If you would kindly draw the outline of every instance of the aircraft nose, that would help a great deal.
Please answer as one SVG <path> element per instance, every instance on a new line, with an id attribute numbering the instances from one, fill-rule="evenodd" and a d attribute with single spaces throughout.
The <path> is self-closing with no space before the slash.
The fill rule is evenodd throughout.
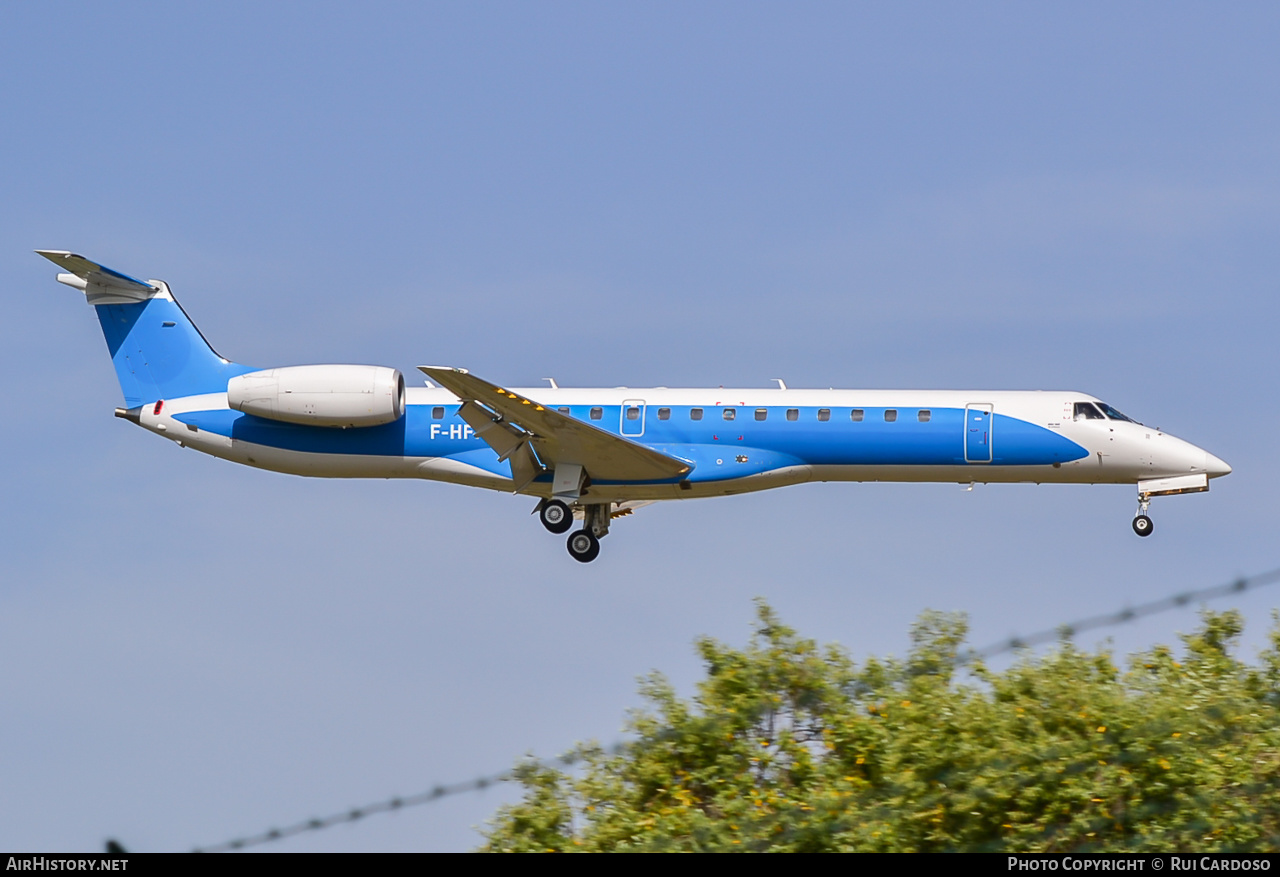
<path id="1" fill-rule="evenodd" d="M 1205 452 L 1206 462 L 1206 471 L 1210 478 L 1223 476 L 1231 473 L 1232 467 L 1224 461 L 1211 453 Z"/>

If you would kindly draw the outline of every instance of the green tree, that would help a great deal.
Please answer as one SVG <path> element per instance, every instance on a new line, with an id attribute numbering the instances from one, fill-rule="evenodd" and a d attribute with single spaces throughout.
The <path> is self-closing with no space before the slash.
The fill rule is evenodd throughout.
<path id="1" fill-rule="evenodd" d="M 1184 638 L 1181 660 L 1164 645 L 1134 656 L 1122 672 L 1107 651 L 1083 652 L 1065 640 L 1044 658 L 1027 654 L 1002 673 L 976 663 L 957 671 L 957 657 L 968 628 L 962 615 L 927 612 L 914 624 L 907 660 L 871 659 L 858 667 L 839 646 L 819 647 L 782 624 L 768 604 L 759 601 L 754 634 L 743 650 L 704 637 L 696 644 L 707 670 L 692 700 L 685 700 L 657 673 L 642 681 L 643 707 L 628 722 L 634 741 L 615 754 L 586 743 L 574 751 L 583 768 L 570 774 L 529 760 L 515 769 L 526 797 L 497 811 L 486 835 L 485 850 L 1057 851 L 1280 850 L 1280 617 L 1257 666 L 1245 665 L 1232 654 L 1243 626 L 1237 612 L 1202 612 L 1200 629 Z"/>

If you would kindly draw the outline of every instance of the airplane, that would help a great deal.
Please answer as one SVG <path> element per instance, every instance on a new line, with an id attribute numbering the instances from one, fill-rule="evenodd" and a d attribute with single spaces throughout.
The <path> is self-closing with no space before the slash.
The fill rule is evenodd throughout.
<path id="1" fill-rule="evenodd" d="M 82 291 L 97 313 L 125 400 L 114 414 L 179 445 L 252 467 L 305 476 L 425 479 L 505 491 L 536 498 L 535 513 L 548 531 L 568 535 L 567 550 L 577 562 L 594 561 L 613 520 L 656 501 L 726 496 L 816 481 L 1103 484 L 1136 484 L 1138 505 L 1131 528 L 1143 538 L 1154 532 L 1148 509 L 1152 497 L 1202 492 L 1232 468 L 1216 456 L 1158 428 L 1146 427 L 1090 394 L 1057 391 L 829 390 L 778 388 L 758 389 L 572 388 L 513 388 L 488 382 L 459 367 L 421 366 L 425 387 L 409 387 L 399 369 L 338 363 L 256 369 L 217 355 L 162 281 L 137 279 L 65 250 L 36 250 L 60 268 L 57 281 Z"/>

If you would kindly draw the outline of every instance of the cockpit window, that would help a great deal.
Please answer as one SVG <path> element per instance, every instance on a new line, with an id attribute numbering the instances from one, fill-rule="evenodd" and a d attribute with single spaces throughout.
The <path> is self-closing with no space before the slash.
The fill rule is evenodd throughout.
<path id="1" fill-rule="evenodd" d="M 1105 419 L 1103 415 L 1092 403 L 1086 402 L 1078 402 L 1074 404 L 1074 420 L 1078 421 L 1087 420 L 1100 420 Z"/>
<path id="2" fill-rule="evenodd" d="M 1098 406 L 1110 419 L 1128 422 L 1136 422 L 1113 407 L 1105 403 L 1099 402 Z"/>

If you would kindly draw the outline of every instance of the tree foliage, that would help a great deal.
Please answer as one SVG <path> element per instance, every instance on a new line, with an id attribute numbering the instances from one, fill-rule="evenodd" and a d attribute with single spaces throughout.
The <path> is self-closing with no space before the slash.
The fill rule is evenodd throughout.
<path id="1" fill-rule="evenodd" d="M 956 658 L 967 631 L 962 615 L 927 612 L 914 624 L 907 659 L 871 659 L 858 667 L 839 646 L 820 648 L 781 623 L 772 609 L 760 601 L 753 636 L 744 650 L 705 637 L 696 644 L 707 670 L 692 700 L 685 700 L 657 673 L 642 681 L 643 707 L 628 722 L 634 741 L 617 754 L 586 743 L 575 750 L 582 769 L 569 773 L 529 760 L 516 768 L 525 799 L 500 809 L 487 830 L 485 850 L 1058 851 L 1255 851 L 1280 849 L 1280 616 L 1257 665 L 1244 664 L 1232 654 L 1243 626 L 1237 612 L 1202 612 L 1200 629 L 1184 638 L 1180 657 L 1164 645 L 1132 657 L 1123 672 L 1107 651 L 1085 652 L 1065 641 L 1044 657 L 1025 656 L 1001 673 L 976 663 L 957 671 Z"/>

